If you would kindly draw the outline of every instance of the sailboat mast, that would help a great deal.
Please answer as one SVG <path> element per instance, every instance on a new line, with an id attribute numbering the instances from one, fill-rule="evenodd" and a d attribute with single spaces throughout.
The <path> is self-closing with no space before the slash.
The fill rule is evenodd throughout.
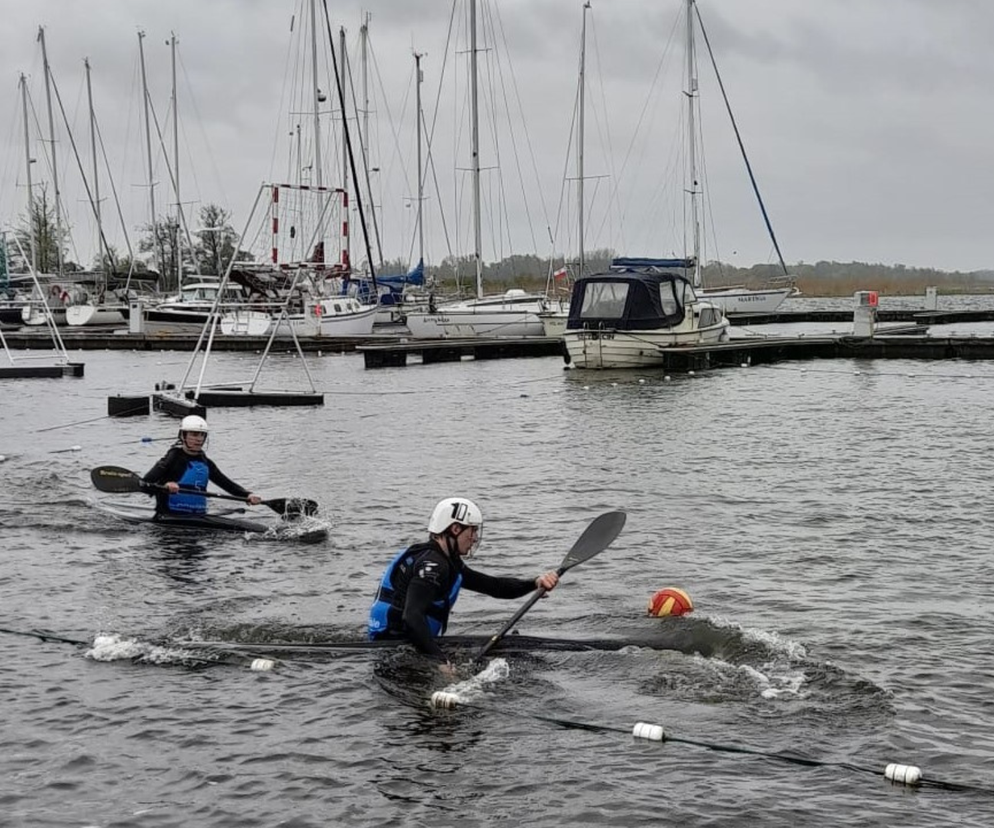
<path id="1" fill-rule="evenodd" d="M 178 288 L 182 291 L 183 281 L 183 272 L 181 246 L 181 234 L 180 227 L 182 222 L 181 211 L 179 153 L 178 122 L 178 111 L 176 69 L 176 51 L 177 39 L 174 33 L 171 33 L 170 47 L 171 51 L 171 79 L 172 87 L 171 92 L 173 115 L 173 148 L 174 152 L 173 169 L 173 181 L 176 200 L 177 219 L 174 231 L 174 252 L 176 257 L 177 277 Z"/>
<path id="2" fill-rule="evenodd" d="M 88 58 L 84 58 L 88 106 L 90 126 L 90 134 L 92 157 L 94 193 L 93 197 L 94 211 L 97 227 L 98 252 L 100 260 L 100 269 L 104 277 L 104 288 L 106 288 L 107 278 L 107 268 L 109 264 L 109 255 L 105 257 L 104 240 L 102 225 L 99 185 L 99 171 L 97 149 L 95 114 L 93 104 L 91 77 L 91 68 Z"/>
<path id="3" fill-rule="evenodd" d="M 142 31 L 138 31 L 142 92 L 144 109 L 146 152 L 148 171 L 148 181 L 150 212 L 150 224 L 159 258 L 159 268 L 161 274 L 165 264 L 161 240 L 157 223 L 154 190 L 154 175 L 151 144 L 151 128 L 149 108 L 149 98 L 143 42 L 146 34 Z"/>
<path id="4" fill-rule="evenodd" d="M 585 223 L 584 212 L 584 174 L 585 124 L 585 66 L 586 44 L 586 15 L 592 4 L 588 0 L 583 7 L 579 80 L 578 150 L 578 243 L 579 249 L 577 277 L 584 276 L 585 257 L 584 228 Z"/>
<path id="5" fill-rule="evenodd" d="M 341 103 L 342 131 L 342 168 L 343 212 L 344 229 L 342 242 L 343 246 L 343 262 L 351 262 L 350 237 L 348 232 L 350 207 L 347 184 L 350 180 L 349 171 L 350 164 L 349 155 L 349 140 L 347 136 L 347 115 L 344 96 Z M 343 89 L 352 88 L 351 77 L 348 73 L 349 69 L 346 50 L 347 46 L 345 29 L 342 25 L 339 36 L 340 46 L 340 76 Z M 358 180 L 355 185 L 358 192 Z"/>
<path id="6" fill-rule="evenodd" d="M 689 191 L 691 202 L 691 222 L 693 237 L 693 283 L 695 287 L 701 287 L 700 240 L 699 207 L 698 202 L 699 191 L 696 164 L 696 139 L 695 114 L 698 85 L 695 69 L 694 30 L 693 21 L 695 0 L 687 0 L 686 82 L 687 86 L 685 93 L 688 106 L 688 143 Z"/>
<path id="7" fill-rule="evenodd" d="M 31 156 L 30 133 L 28 117 L 27 85 L 25 76 L 22 72 L 20 79 L 24 127 L 25 154 L 28 213 L 30 231 L 29 238 L 32 271 L 37 273 L 37 253 L 35 212 L 31 167 L 33 160 Z"/>
<path id="8" fill-rule="evenodd" d="M 51 147 L 50 159 L 53 179 L 56 234 L 56 250 L 57 272 L 61 277 L 63 270 L 62 233 L 61 226 L 61 196 L 58 175 L 55 142 L 54 121 L 51 94 L 51 71 L 48 59 L 43 26 L 39 28 L 38 38 L 41 43 L 45 80 L 47 115 L 49 127 L 49 139 Z"/>
<path id="9" fill-rule="evenodd" d="M 474 256 L 476 272 L 476 287 L 478 300 L 483 298 L 482 277 L 482 237 L 480 207 L 479 115 L 478 110 L 477 38 L 476 23 L 476 0 L 470 0 L 470 75 L 471 109 L 471 147 L 474 235 Z"/>
<path id="10" fill-rule="evenodd" d="M 317 48 L 316 0 L 310 0 L 311 35 L 312 81 L 313 113 L 314 139 L 314 164 L 315 168 L 313 184 L 318 187 L 323 187 L 323 179 L 321 153 L 320 114 L 319 110 L 320 101 Z"/>
<path id="11" fill-rule="evenodd" d="M 422 118 L 421 87 L 423 80 L 423 74 L 421 68 L 421 59 L 424 54 L 415 52 L 414 57 L 416 64 L 416 119 L 417 141 L 417 209 L 416 216 L 418 231 L 419 253 L 419 262 L 424 262 L 423 220 L 422 211 L 423 204 L 422 145 Z"/>

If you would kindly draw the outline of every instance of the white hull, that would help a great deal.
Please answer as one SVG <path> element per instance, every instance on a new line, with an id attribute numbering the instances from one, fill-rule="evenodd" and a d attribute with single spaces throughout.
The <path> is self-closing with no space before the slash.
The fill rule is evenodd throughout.
<path id="1" fill-rule="evenodd" d="M 273 325 L 277 323 L 276 338 L 288 338 L 293 336 L 311 338 L 320 336 L 335 337 L 359 337 L 371 335 L 379 308 L 375 305 L 361 306 L 353 300 L 333 298 L 321 300 L 321 314 L 315 312 L 315 305 L 308 314 L 292 313 L 281 319 L 276 315 L 256 311 L 239 309 L 225 314 L 220 323 L 221 332 L 226 335 L 270 336 Z"/>
<path id="2" fill-rule="evenodd" d="M 719 323 L 703 328 L 679 330 L 683 327 L 641 331 L 624 331 L 606 328 L 598 330 L 566 330 L 563 336 L 572 364 L 575 368 L 594 369 L 623 369 L 657 367 L 663 364 L 664 356 L 660 349 L 681 346 L 714 344 L 728 339 L 729 322 L 723 318 Z"/>
<path id="3" fill-rule="evenodd" d="M 66 308 L 66 325 L 73 327 L 103 325 L 123 325 L 125 321 L 125 315 L 121 306 L 101 306 L 85 304 L 83 305 L 73 305 Z"/>
<path id="4" fill-rule="evenodd" d="M 530 296 L 519 290 L 510 290 L 503 296 L 462 302 L 440 307 L 434 312 L 409 312 L 406 317 L 406 324 L 413 338 L 420 339 L 434 338 L 511 337 L 540 337 L 545 335 L 543 323 L 539 316 L 546 308 L 544 297 Z"/>
<path id="5" fill-rule="evenodd" d="M 21 314 L 24 325 L 29 326 L 40 326 L 45 325 L 47 321 L 46 314 L 46 308 L 39 304 L 27 304 L 22 309 Z M 48 307 L 48 310 L 52 318 L 53 324 L 58 326 L 66 324 L 66 311 L 63 307 L 55 308 Z"/>
<path id="6" fill-rule="evenodd" d="M 726 314 L 774 313 L 793 291 L 792 287 L 761 290 L 751 290 L 743 288 L 711 289 L 698 289 L 698 294 L 700 298 L 714 305 L 721 307 Z"/>
<path id="7" fill-rule="evenodd" d="M 539 315 L 543 325 L 544 336 L 549 337 L 563 337 L 568 320 L 568 309 L 563 311 L 546 312 Z"/>

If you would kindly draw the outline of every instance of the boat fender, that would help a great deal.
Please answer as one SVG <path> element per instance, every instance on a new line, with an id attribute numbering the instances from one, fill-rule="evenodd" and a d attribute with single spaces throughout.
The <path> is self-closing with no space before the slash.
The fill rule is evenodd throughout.
<path id="1" fill-rule="evenodd" d="M 314 314 L 317 318 L 321 318 L 323 314 L 323 305 L 319 302 L 314 305 Z"/>
<path id="2" fill-rule="evenodd" d="M 432 694 L 430 702 L 433 708 L 452 709 L 456 707 L 460 701 L 458 695 L 452 692 L 438 691 Z"/>
<path id="3" fill-rule="evenodd" d="M 639 722 L 634 725 L 632 735 L 636 738 L 654 741 L 665 741 L 665 735 L 663 727 L 661 725 Z"/>

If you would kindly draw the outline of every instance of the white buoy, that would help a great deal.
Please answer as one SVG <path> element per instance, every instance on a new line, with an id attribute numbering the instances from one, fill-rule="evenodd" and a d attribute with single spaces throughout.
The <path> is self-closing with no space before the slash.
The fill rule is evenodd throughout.
<path id="1" fill-rule="evenodd" d="M 896 763 L 891 763 L 886 766 L 884 773 L 885 778 L 893 782 L 910 786 L 918 785 L 921 781 L 922 777 L 922 773 L 920 768 L 916 766 Z"/>
<path id="2" fill-rule="evenodd" d="M 632 733 L 635 738 L 661 742 L 665 740 L 665 734 L 662 726 L 643 722 L 639 722 L 634 725 Z"/>
<path id="3" fill-rule="evenodd" d="M 639 384 L 645 384 L 646 380 L 643 378 L 641 378 L 638 380 Z"/>
<path id="4" fill-rule="evenodd" d="M 271 671 L 275 665 L 274 660 L 263 658 L 256 658 L 251 661 L 250 668 L 253 671 Z"/>
<path id="5" fill-rule="evenodd" d="M 451 692 L 441 691 L 437 691 L 432 694 L 430 702 L 432 707 L 438 708 L 449 709 L 455 708 L 459 702 L 459 698 L 457 694 Z"/>

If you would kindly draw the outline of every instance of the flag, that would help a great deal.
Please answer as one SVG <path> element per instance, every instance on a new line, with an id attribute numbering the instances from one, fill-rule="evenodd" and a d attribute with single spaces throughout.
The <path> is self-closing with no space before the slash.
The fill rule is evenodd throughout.
<path id="1" fill-rule="evenodd" d="M 567 269 L 564 267 L 553 273 L 553 279 L 556 281 L 562 281 L 566 279 L 567 275 Z"/>

